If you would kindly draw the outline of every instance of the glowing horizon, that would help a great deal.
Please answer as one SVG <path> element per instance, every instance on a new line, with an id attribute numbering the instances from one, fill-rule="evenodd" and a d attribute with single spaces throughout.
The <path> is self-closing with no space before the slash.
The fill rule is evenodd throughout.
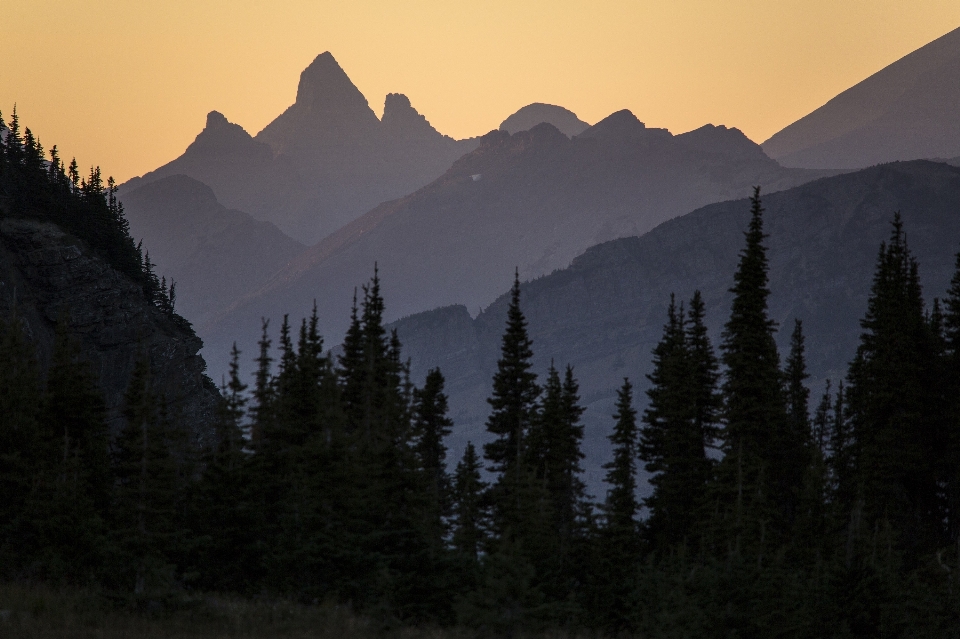
<path id="1" fill-rule="evenodd" d="M 529 0 L 520 4 L 498 0 L 469 4 L 428 0 L 318 3 L 305 0 L 287 0 L 266 6 L 251 0 L 169 0 L 159 5 L 103 0 L 94 6 L 9 0 L 4 8 L 6 28 L 0 46 L 0 107 L 6 118 L 15 102 L 23 123 L 37 133 L 46 147 L 57 144 L 65 158 L 76 156 L 82 167 L 98 164 L 121 182 L 177 158 L 201 130 L 208 112 L 216 109 L 254 135 L 293 102 L 300 72 L 322 51 L 330 51 L 379 116 L 386 92 L 404 93 L 438 131 L 459 138 L 484 134 L 525 104 L 541 102 L 563 105 L 591 124 L 624 107 L 648 124 L 680 133 L 709 123 L 737 127 L 758 143 L 873 73 L 960 25 L 960 3 L 937 0 L 915 2 L 828 0 L 779 2 L 682 0 L 672 3 L 613 1 L 596 6 L 581 2 Z"/>

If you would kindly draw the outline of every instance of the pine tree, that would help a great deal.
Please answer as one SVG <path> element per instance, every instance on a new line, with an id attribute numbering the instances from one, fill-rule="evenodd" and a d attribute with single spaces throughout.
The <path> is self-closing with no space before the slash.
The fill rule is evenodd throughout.
<path id="1" fill-rule="evenodd" d="M 153 387 L 147 355 L 142 355 L 136 360 L 124 401 L 124 425 L 114 444 L 113 468 L 116 481 L 113 498 L 111 531 L 119 554 L 113 568 L 118 587 L 139 597 L 169 588 L 172 584 L 174 570 L 171 559 L 175 553 L 178 527 L 176 519 L 177 474 L 168 439 L 169 427 L 164 415 L 162 400 Z"/>
<path id="2" fill-rule="evenodd" d="M 946 464 L 952 471 L 946 476 L 949 520 L 949 533 L 951 542 L 960 538 L 960 252 L 956 257 L 956 266 L 944 303 L 944 355 L 944 377 L 943 381 L 945 397 L 953 399 L 946 405 L 949 432 L 951 436 L 947 443 Z"/>
<path id="3" fill-rule="evenodd" d="M 725 399 L 724 413 L 723 456 L 718 469 L 718 494 L 729 551 L 735 552 L 746 546 L 756 547 L 762 557 L 764 546 L 775 545 L 785 534 L 796 501 L 802 478 L 792 460 L 801 454 L 790 434 L 786 403 L 782 389 L 779 357 L 774 339 L 775 323 L 767 316 L 768 262 L 764 240 L 761 200 L 757 186 L 751 199 L 751 219 L 745 235 L 746 241 L 734 278 L 732 311 L 723 333 L 722 358 L 726 371 L 722 389 Z"/>
<path id="4" fill-rule="evenodd" d="M 705 370 L 709 365 L 709 358 L 701 360 L 699 375 L 694 374 L 694 358 L 691 352 L 683 306 L 677 307 L 672 295 L 662 340 L 654 349 L 653 371 L 648 377 L 652 385 L 648 391 L 649 405 L 643 415 L 644 428 L 641 432 L 638 454 L 648 472 L 653 475 L 650 480 L 654 492 L 643 501 L 650 513 L 645 525 L 646 533 L 655 547 L 663 550 L 696 537 L 706 488 L 712 465 L 705 451 L 709 436 L 708 425 L 699 422 L 711 400 L 709 390 L 695 386 L 696 382 L 710 379 Z"/>
<path id="5" fill-rule="evenodd" d="M 473 562 L 477 562 L 485 543 L 485 536 L 487 527 L 486 516 L 482 501 L 482 497 L 486 486 L 481 477 L 481 464 L 473 444 L 468 442 L 461 461 L 457 464 L 453 481 L 453 526 L 452 545 L 456 551 Z"/>
<path id="6" fill-rule="evenodd" d="M 445 465 L 446 451 L 444 440 L 451 432 L 453 424 L 447 413 L 447 397 L 444 392 L 444 378 L 439 368 L 428 371 L 423 388 L 414 390 L 415 404 L 415 429 L 417 437 L 416 450 L 420 465 L 424 473 L 429 503 L 429 535 L 437 548 L 441 547 L 446 533 L 445 521 L 451 515 L 451 488 Z"/>
<path id="7" fill-rule="evenodd" d="M 0 439 L 3 443 L 0 453 L 0 554 L 0 569 L 10 577 L 21 560 L 16 551 L 19 545 L 14 536 L 14 531 L 23 515 L 26 500 L 31 490 L 39 454 L 39 422 L 42 400 L 39 367 L 34 348 L 25 335 L 23 321 L 14 308 L 10 316 L 5 319 L 0 319 L 0 378 Z M 14 133 L 15 120 L 7 137 Z"/>
<path id="8" fill-rule="evenodd" d="M 624 382 L 618 391 L 614 431 L 608 436 L 613 448 L 613 460 L 602 467 L 606 470 L 605 481 L 609 487 L 602 510 L 603 516 L 593 560 L 591 587 L 591 606 L 598 625 L 614 633 L 626 632 L 631 629 L 634 604 L 634 577 L 638 570 L 641 547 L 637 517 L 639 506 L 636 495 L 636 466 L 638 435 L 631 382 L 625 377 Z"/>
<path id="9" fill-rule="evenodd" d="M 493 381 L 493 394 L 487 401 L 493 409 L 487 421 L 487 430 L 497 439 L 484 445 L 484 456 L 490 464 L 489 470 L 499 474 L 492 490 L 494 523 L 501 535 L 511 528 L 515 529 L 523 516 L 521 494 L 527 480 L 523 454 L 527 434 L 537 416 L 537 401 L 540 393 L 535 374 L 531 371 L 532 343 L 527 334 L 527 324 L 520 308 L 520 287 L 518 274 L 516 274 L 508 309 L 507 326 L 502 339 L 501 355 Z"/>
<path id="10" fill-rule="evenodd" d="M 937 547 L 944 515 L 938 484 L 943 449 L 938 445 L 946 439 L 938 428 L 942 422 L 929 410 L 938 404 L 932 393 L 938 384 L 929 374 L 937 369 L 932 339 L 925 314 L 917 264 L 907 246 L 901 218 L 896 214 L 890 239 L 881 246 L 866 315 L 861 322 L 863 330 L 857 352 L 848 372 L 847 400 L 855 445 L 856 474 L 863 507 L 864 523 L 871 527 L 889 525 L 902 534 L 908 555 L 914 556 L 922 548 Z"/>
<path id="11" fill-rule="evenodd" d="M 108 513 L 112 478 L 110 472 L 108 435 L 104 400 L 96 379 L 81 356 L 78 345 L 67 334 L 67 318 L 62 315 L 57 324 L 53 355 L 46 381 L 47 391 L 43 405 L 34 488 L 28 501 L 30 534 L 35 550 L 35 570 L 44 571 L 46 577 L 80 583 L 92 580 L 104 559 L 103 549 L 105 538 L 104 519 Z M 26 540 L 21 550 L 26 556 L 29 552 Z"/>

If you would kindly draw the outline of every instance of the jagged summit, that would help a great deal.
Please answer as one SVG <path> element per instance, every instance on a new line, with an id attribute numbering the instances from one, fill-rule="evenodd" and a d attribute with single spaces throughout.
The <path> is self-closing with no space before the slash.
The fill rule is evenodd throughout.
<path id="1" fill-rule="evenodd" d="M 550 123 L 568 137 L 574 137 L 589 128 L 589 124 L 579 119 L 575 113 L 561 106 L 542 103 L 533 103 L 523 107 L 500 123 L 499 129 L 513 134 L 521 131 L 528 130 L 541 123 Z"/>
<path id="2" fill-rule="evenodd" d="M 340 144 L 358 136 L 367 138 L 376 133 L 380 123 L 364 96 L 352 82 L 330 53 L 326 52 L 317 57 L 301 74 L 295 103 L 257 134 L 256 139 L 268 144 L 277 152 L 294 149 L 304 152 L 315 152 L 317 146 L 329 143 Z"/>
<path id="3" fill-rule="evenodd" d="M 238 124 L 232 123 L 221 113 L 217 111 L 210 111 L 207 116 L 205 127 L 186 151 L 206 155 L 220 155 L 248 150 L 257 146 L 251 135 Z"/>
<path id="4" fill-rule="evenodd" d="M 307 243 L 314 243 L 380 203 L 412 192 L 443 174 L 457 158 L 477 147 L 476 139 L 455 140 L 436 131 L 403 94 L 388 94 L 382 122 L 330 52 L 325 52 L 316 57 L 300 74 L 296 101 L 254 137 L 216 111 L 209 113 L 205 128 L 182 156 L 151 172 L 124 185 L 124 192 L 175 174 L 185 174 L 210 186 L 221 204 L 277 225 L 285 233 Z"/>
<path id="5" fill-rule="evenodd" d="M 703 152 L 721 154 L 739 160 L 770 160 L 761 147 L 751 140 L 738 128 L 707 124 L 697 129 L 676 136 L 678 140 L 690 147 Z"/>
<path id="6" fill-rule="evenodd" d="M 346 74 L 329 51 L 317 56 L 314 60 L 301 74 L 295 103 L 314 112 L 332 114 L 340 112 L 361 112 L 370 110 L 367 100 Z"/>
<path id="7" fill-rule="evenodd" d="M 431 125 L 427 119 L 412 106 L 408 97 L 399 93 L 390 93 L 386 95 L 383 114 L 381 121 L 385 132 L 393 137 L 409 139 L 442 137 L 440 133 Z"/>

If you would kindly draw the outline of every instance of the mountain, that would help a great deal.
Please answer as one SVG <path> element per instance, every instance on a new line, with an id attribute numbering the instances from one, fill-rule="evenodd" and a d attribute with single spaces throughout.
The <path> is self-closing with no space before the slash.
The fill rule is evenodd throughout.
<path id="1" fill-rule="evenodd" d="M 775 134 L 762 145 L 767 154 L 785 166 L 811 168 L 858 168 L 885 162 L 926 158 L 948 158 L 960 155 L 960 81 L 960 27 L 904 57 L 840 94 L 821 107 Z"/>
<path id="2" fill-rule="evenodd" d="M 511 135 L 504 131 L 494 131 L 481 138 L 479 147 L 456 162 L 441 178 L 413 194 L 381 205 L 302 253 L 264 287 L 240 301 L 218 320 L 198 326 L 208 345 L 205 355 L 215 371 L 235 339 L 250 353 L 260 329 L 260 317 L 302 316 L 316 299 L 322 333 L 336 344 L 347 326 L 349 305 L 355 288 L 368 280 L 378 262 L 391 319 L 439 306 L 462 302 L 473 314 L 496 299 L 517 268 L 526 280 L 563 268 L 588 247 L 613 238 L 642 234 L 662 222 L 710 202 L 736 197 L 757 182 L 776 190 L 794 186 L 824 173 L 781 168 L 738 130 L 710 125 L 676 137 L 663 129 L 648 128 L 627 110 L 613 114 L 571 140 L 549 123 Z"/>
<path id="3" fill-rule="evenodd" d="M 82 356 L 97 374 L 106 401 L 108 422 L 114 435 L 122 425 L 123 400 L 135 362 L 145 354 L 150 360 L 152 385 L 168 399 L 166 410 L 201 439 L 212 434 L 219 397 L 216 387 L 204 373 L 205 363 L 198 353 L 203 343 L 190 329 L 146 300 L 140 286 L 115 269 L 84 242 L 48 222 L 8 217 L 0 220 L 0 317 L 9 318 L 14 308 L 36 348 L 44 368 L 48 365 L 53 352 L 56 322 L 66 317 L 68 335 L 78 344 Z"/>
<path id="4" fill-rule="evenodd" d="M 541 103 L 533 103 L 522 108 L 504 120 L 499 126 L 499 130 L 512 134 L 530 129 L 541 123 L 551 124 L 568 137 L 575 137 L 591 126 L 578 118 L 575 113 L 563 107 Z"/>
<path id="5" fill-rule="evenodd" d="M 643 407 L 653 348 L 661 336 L 671 292 L 686 301 L 699 288 L 706 304 L 708 325 L 715 348 L 719 344 L 721 327 L 729 315 L 733 277 L 749 219 L 749 202 L 744 199 L 713 204 L 664 223 L 642 236 L 618 239 L 590 248 L 567 268 L 522 284 L 521 304 L 529 324 L 537 371 L 542 374 L 550 363 L 574 365 L 587 409 L 585 445 L 590 482 L 598 491 L 602 463 L 609 459 L 605 436 L 609 433 L 616 390 L 626 375 L 638 386 L 637 404 Z M 794 318 L 803 319 L 814 402 L 825 378 L 842 379 L 857 344 L 879 246 L 889 235 L 894 211 L 901 211 L 909 244 L 918 259 L 926 300 L 945 293 L 960 246 L 960 168 L 926 161 L 889 164 L 812 182 L 789 190 L 763 196 L 770 263 L 770 314 L 782 327 L 777 339 L 785 355 Z M 438 365 L 445 374 L 456 431 L 450 442 L 458 450 L 468 440 L 483 441 L 490 389 L 505 321 L 508 298 L 506 292 L 474 319 L 465 306 L 450 306 L 405 318 L 394 325 L 413 366 L 413 380 L 420 384 L 427 370 Z"/>
<path id="6" fill-rule="evenodd" d="M 157 273 L 177 282 L 177 310 L 194 322 L 201 324 L 245 294 L 257 289 L 306 247 L 285 235 L 272 223 L 256 220 L 244 212 L 228 209 L 219 203 L 210 187 L 192 178 L 182 175 L 173 175 L 123 193 L 123 201 L 132 236 L 145 239 L 144 245 L 156 267 Z"/>
<path id="7" fill-rule="evenodd" d="M 411 105 L 409 99 L 399 93 L 386 96 L 383 118 L 378 118 L 361 93 L 328 51 L 318 56 L 300 75 L 296 101 L 254 137 L 215 110 L 208 115 L 205 128 L 180 157 L 141 177 L 130 180 L 120 190 L 124 193 L 167 176 L 183 174 L 209 185 L 219 201 L 227 207 L 247 212 L 257 219 L 272 222 L 288 235 L 311 244 L 382 202 L 410 193 L 443 173 L 453 161 L 476 146 L 476 140 L 457 141 L 436 131 Z"/>

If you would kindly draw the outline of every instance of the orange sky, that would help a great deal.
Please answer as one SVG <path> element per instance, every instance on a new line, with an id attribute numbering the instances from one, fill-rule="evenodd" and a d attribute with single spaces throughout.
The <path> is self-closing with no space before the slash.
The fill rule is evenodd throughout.
<path id="1" fill-rule="evenodd" d="M 618 109 L 629 108 L 644 122 L 680 133 L 708 122 L 738 127 L 758 142 L 879 69 L 960 25 L 960 3 L 955 0 L 670 0 L 569 1 L 565 0 L 398 0 L 337 2 L 317 0 L 89 0 L 1 0 L 0 109 L 7 116 L 15 101 L 22 118 L 49 148 L 55 142 L 67 157 L 75 155 L 83 167 L 96 162 L 121 181 L 152 169 L 178 156 L 202 128 L 207 111 L 216 109 L 255 134 L 294 100 L 299 72 L 319 53 L 329 49 L 379 114 L 386 92 L 404 92 L 438 130 L 459 138 L 487 132 L 517 108 L 534 101 L 562 104 L 591 123 Z"/>

